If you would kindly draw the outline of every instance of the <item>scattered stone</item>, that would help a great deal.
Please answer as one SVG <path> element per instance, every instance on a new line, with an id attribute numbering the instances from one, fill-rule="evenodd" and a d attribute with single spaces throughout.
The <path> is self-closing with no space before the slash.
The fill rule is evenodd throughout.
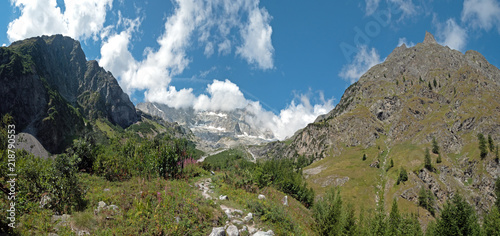
<path id="1" fill-rule="evenodd" d="M 259 193 L 258 198 L 259 200 L 263 200 L 267 198 L 263 195 L 261 193 L 260 195 Z"/>
<path id="2" fill-rule="evenodd" d="M 225 236 L 226 234 L 224 228 L 225 227 L 216 227 L 218 228 L 213 228 L 213 229 L 210 235 L 208 236 Z"/>
<path id="3" fill-rule="evenodd" d="M 105 208 L 107 209 L 111 209 L 115 211 L 118 211 L 119 207 L 115 205 L 110 205 Z"/>
<path id="4" fill-rule="evenodd" d="M 284 206 L 288 206 L 288 203 L 287 196 L 283 196 L 285 197 L 282 199 L 282 202 Z"/>
<path id="5" fill-rule="evenodd" d="M 232 219 L 232 223 L 236 225 L 242 225 L 245 223 L 239 220 L 234 219 L 233 221 Z"/>
<path id="6" fill-rule="evenodd" d="M 273 236 L 274 234 L 275 233 L 271 230 L 270 230 L 266 232 L 262 231 L 259 231 L 252 235 L 255 236 Z"/>
<path id="7" fill-rule="evenodd" d="M 180 223 L 180 219 L 181 221 L 180 217 L 176 216 L 175 219 L 175 220 L 177 224 Z"/>
<path id="8" fill-rule="evenodd" d="M 101 209 L 106 207 L 107 205 L 105 202 L 101 201 L 98 203 L 98 209 Z"/>
<path id="9" fill-rule="evenodd" d="M 241 216 L 244 214 L 243 211 L 236 209 L 232 212 L 236 213 Z"/>
<path id="10" fill-rule="evenodd" d="M 239 232 L 236 226 L 234 225 L 229 225 L 226 230 L 226 235 L 231 236 L 239 236 Z"/>
<path id="11" fill-rule="evenodd" d="M 243 226 L 242 229 L 239 230 L 240 234 L 244 234 L 243 233 L 248 231 L 247 226 Z"/>
<path id="12" fill-rule="evenodd" d="M 102 191 L 106 192 L 111 191 L 109 190 L 111 189 L 107 188 Z"/>
<path id="13" fill-rule="evenodd" d="M 210 171 L 211 175 L 215 175 L 216 174 L 212 171 Z"/>
<path id="14" fill-rule="evenodd" d="M 247 216 L 246 216 L 242 219 L 246 222 L 248 222 L 252 220 L 253 218 L 253 214 L 252 213 L 248 213 Z"/>
<path id="15" fill-rule="evenodd" d="M 228 196 L 226 195 L 220 195 L 219 198 L 219 200 L 229 200 Z"/>

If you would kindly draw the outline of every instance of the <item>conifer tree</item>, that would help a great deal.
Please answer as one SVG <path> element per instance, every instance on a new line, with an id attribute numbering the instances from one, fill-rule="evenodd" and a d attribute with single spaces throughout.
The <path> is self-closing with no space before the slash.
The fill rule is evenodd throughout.
<path id="1" fill-rule="evenodd" d="M 439 153 L 436 161 L 437 163 L 441 163 L 442 161 L 441 155 Z"/>
<path id="2" fill-rule="evenodd" d="M 436 137 L 433 137 L 432 144 L 432 152 L 435 154 L 439 154 L 439 147 L 437 142 L 435 138 Z"/>
<path id="3" fill-rule="evenodd" d="M 430 171 L 434 171 L 433 170 L 431 163 L 431 159 L 430 155 L 429 150 L 430 149 L 426 148 L 424 162 L 424 167 Z"/>
<path id="4" fill-rule="evenodd" d="M 401 235 L 400 227 L 402 219 L 398 209 L 398 205 L 396 199 L 397 198 L 394 198 L 391 210 L 388 221 L 388 230 L 387 235 L 394 236 Z"/>
<path id="5" fill-rule="evenodd" d="M 483 134 L 479 133 L 478 135 L 479 145 L 480 155 L 481 159 L 484 159 L 488 153 L 488 150 L 486 144 L 486 140 Z"/>
<path id="6" fill-rule="evenodd" d="M 492 138 L 491 135 L 488 135 L 488 143 L 490 152 L 494 152 L 493 151 L 495 147 L 494 148 L 494 143 Z"/>

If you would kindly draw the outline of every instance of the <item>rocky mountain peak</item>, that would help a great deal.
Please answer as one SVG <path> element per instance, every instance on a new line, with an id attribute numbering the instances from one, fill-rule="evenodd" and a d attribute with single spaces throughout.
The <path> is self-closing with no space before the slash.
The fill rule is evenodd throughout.
<path id="1" fill-rule="evenodd" d="M 426 44 L 437 44 L 437 42 L 432 34 L 426 31 L 425 37 L 423 43 Z"/>
<path id="2" fill-rule="evenodd" d="M 104 118 L 115 124 L 126 127 L 134 123 L 138 118 L 135 108 L 128 95 L 123 92 L 113 75 L 100 67 L 96 61 L 87 62 L 85 55 L 78 41 L 61 35 L 53 35 L 30 38 L 12 43 L 9 47 L 0 47 L 0 84 L 5 85 L 0 87 L 0 100 L 13 102 L 0 104 L 0 114 L 10 113 L 16 120 L 16 127 L 21 131 L 27 132 L 40 139 L 40 143 L 49 151 L 55 153 L 62 151 L 67 143 L 84 128 L 84 119 Z"/>

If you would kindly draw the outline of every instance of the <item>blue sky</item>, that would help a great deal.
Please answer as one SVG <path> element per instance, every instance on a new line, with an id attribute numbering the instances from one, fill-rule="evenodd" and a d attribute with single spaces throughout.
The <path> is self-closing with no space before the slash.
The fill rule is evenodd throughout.
<path id="1" fill-rule="evenodd" d="M 382 62 L 393 49 L 403 42 L 410 46 L 422 42 L 426 31 L 432 32 L 439 43 L 464 52 L 470 49 L 480 51 L 494 66 L 500 66 L 500 2 L 496 0 L 435 1 L 417 0 L 314 1 L 205 0 L 139 1 L 117 0 L 12 0 L 0 2 L 0 45 L 9 45 L 12 41 L 43 34 L 61 33 L 80 40 L 88 60 L 95 59 L 106 69 L 112 71 L 135 104 L 145 100 L 160 102 L 175 107 L 228 110 L 253 105 L 264 112 L 271 111 L 267 118 L 280 120 L 282 126 L 287 126 L 289 117 L 305 117 L 295 129 L 313 120 L 315 116 L 331 109 L 340 99 L 345 89 L 372 65 Z"/>

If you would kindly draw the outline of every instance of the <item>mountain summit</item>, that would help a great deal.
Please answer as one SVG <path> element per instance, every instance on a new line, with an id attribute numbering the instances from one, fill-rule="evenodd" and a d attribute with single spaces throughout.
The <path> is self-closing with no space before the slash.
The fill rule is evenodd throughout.
<path id="1" fill-rule="evenodd" d="M 124 93 L 111 73 L 104 70 L 95 60 L 87 61 L 79 42 L 70 38 L 60 35 L 36 37 L 12 43 L 9 47 L 0 47 L 0 100 L 0 114 L 10 113 L 15 119 L 17 131 L 29 133 L 37 137 L 46 149 L 51 152 L 61 152 L 72 137 L 82 131 L 85 125 L 84 118 L 89 119 L 100 117 L 104 118 L 115 124 L 126 127 L 138 120 L 135 108 L 128 96 Z"/>
<path id="2" fill-rule="evenodd" d="M 481 159 L 478 144 L 478 135 L 489 137 L 493 146 L 500 143 L 500 70 L 491 64 L 477 51 L 460 52 L 438 44 L 430 33 L 426 33 L 424 42 L 408 48 L 404 44 L 395 49 L 383 63 L 374 66 L 346 90 L 340 101 L 332 111 L 320 117 L 285 142 L 273 142 L 261 148 L 254 148 L 253 152 L 264 158 L 294 158 L 304 156 L 317 161 L 303 171 L 310 174 L 308 181 L 320 194 L 326 186 L 335 184 L 339 178 L 350 193 L 362 195 L 371 192 L 374 200 L 382 190 L 387 200 L 399 196 L 409 201 L 417 201 L 417 194 L 421 185 L 431 189 L 440 204 L 457 191 L 466 192 L 470 201 L 474 202 L 479 210 L 489 209 L 494 200 L 492 191 L 494 179 L 500 177 L 500 165 L 494 159 L 493 151 Z M 439 153 L 440 162 L 432 161 L 432 172 L 424 167 L 425 148 L 431 148 L 433 141 L 439 150 L 430 157 L 435 161 Z M 410 185 L 392 187 L 398 177 L 400 168 L 410 170 Z M 373 186 L 385 186 L 390 186 L 386 189 L 373 191 Z M 386 171 L 375 171 L 376 167 Z M 367 161 L 362 161 L 362 156 L 366 157 Z"/>

